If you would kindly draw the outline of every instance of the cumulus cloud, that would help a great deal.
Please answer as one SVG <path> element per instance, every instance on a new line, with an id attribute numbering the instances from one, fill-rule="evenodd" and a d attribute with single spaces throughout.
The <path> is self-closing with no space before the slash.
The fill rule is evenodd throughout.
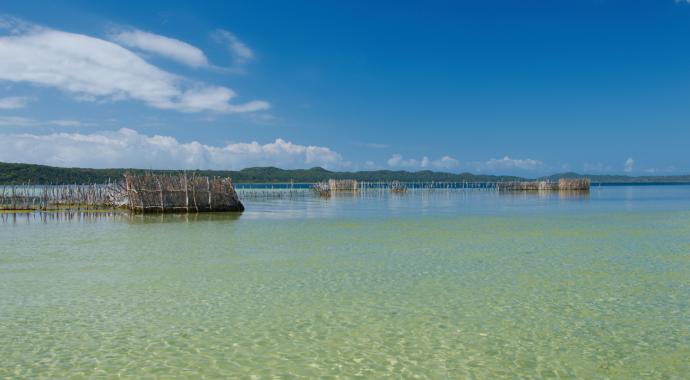
<path id="1" fill-rule="evenodd" d="M 625 161 L 624 165 L 623 170 L 625 173 L 629 173 L 633 171 L 635 163 L 634 159 L 633 158 L 629 158 Z"/>
<path id="2" fill-rule="evenodd" d="M 28 104 L 31 99 L 28 97 L 15 96 L 13 97 L 8 97 L 0 98 L 0 109 L 15 109 L 24 108 Z"/>
<path id="3" fill-rule="evenodd" d="M 117 131 L 108 131 L 89 134 L 72 133 L 32 134 L 0 134 L 0 161 L 21 162 L 62 166 L 74 166 L 99 168 L 114 167 L 125 167 L 169 169 L 238 169 L 254 166 L 279 166 L 285 168 L 303 168 L 320 166 L 331 169 L 338 169 L 349 165 L 340 154 L 326 147 L 300 145 L 277 138 L 273 143 L 261 144 L 257 142 L 235 143 L 219 146 L 206 145 L 195 141 L 185 143 L 169 136 L 149 136 L 130 129 L 121 129 Z"/>
<path id="4" fill-rule="evenodd" d="M 523 170 L 533 170 L 543 168 L 543 163 L 540 161 L 532 159 L 515 159 L 505 155 L 502 159 L 497 159 L 493 158 L 485 162 L 475 164 L 478 169 L 494 171 L 497 170 L 512 170 L 516 169 Z"/>
<path id="5" fill-rule="evenodd" d="M 38 26 L 0 20 L 0 27 L 8 30 L 10 34 L 0 37 L 0 81 L 22 82 L 60 89 L 82 100 L 114 100 L 132 99 L 141 101 L 155 108 L 176 110 L 184 112 L 211 111 L 225 113 L 250 112 L 267 109 L 270 105 L 267 101 L 257 100 L 242 104 L 229 103 L 237 94 L 229 88 L 198 83 L 165 71 L 149 63 L 133 52 L 115 43 L 91 36 L 54 30 Z"/>
<path id="6" fill-rule="evenodd" d="M 201 49 L 182 41 L 168 37 L 135 29 L 111 34 L 111 39 L 121 45 L 156 54 L 192 67 L 205 67 L 209 65 L 208 59 Z"/>
<path id="7" fill-rule="evenodd" d="M 444 156 L 437 160 L 431 160 L 425 156 L 419 160 L 415 159 L 406 159 L 400 154 L 394 154 L 387 160 L 387 164 L 391 167 L 394 167 L 408 169 L 427 169 L 431 168 L 438 169 L 451 169 L 459 166 L 459 161 L 449 156 Z"/>

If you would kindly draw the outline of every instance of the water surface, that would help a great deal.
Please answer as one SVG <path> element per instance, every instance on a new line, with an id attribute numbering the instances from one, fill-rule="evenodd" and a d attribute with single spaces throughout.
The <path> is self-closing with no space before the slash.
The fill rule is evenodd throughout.
<path id="1" fill-rule="evenodd" d="M 500 195 L 494 192 L 421 192 L 402 195 L 341 196 L 329 199 L 305 196 L 288 199 L 247 199 L 243 215 L 227 214 L 145 216 L 84 214 L 66 215 L 24 214 L 0 216 L 0 377 L 49 378 L 114 377 L 137 378 L 252 378 L 360 377 L 365 378 L 688 378 L 690 367 L 690 187 L 686 186 L 596 187 L 589 196 L 562 196 L 557 193 Z"/>

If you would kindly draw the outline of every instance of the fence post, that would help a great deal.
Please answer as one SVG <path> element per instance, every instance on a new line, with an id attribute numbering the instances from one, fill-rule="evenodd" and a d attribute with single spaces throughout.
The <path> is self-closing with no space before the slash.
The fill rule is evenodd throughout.
<path id="1" fill-rule="evenodd" d="M 189 207 L 188 188 L 188 182 L 186 173 L 186 169 L 184 172 L 184 176 L 185 188 L 186 208 L 186 212 L 189 213 Z"/>
<path id="2" fill-rule="evenodd" d="M 209 177 L 208 176 L 206 177 L 208 193 L 209 211 L 212 211 L 212 195 L 210 185 Z"/>

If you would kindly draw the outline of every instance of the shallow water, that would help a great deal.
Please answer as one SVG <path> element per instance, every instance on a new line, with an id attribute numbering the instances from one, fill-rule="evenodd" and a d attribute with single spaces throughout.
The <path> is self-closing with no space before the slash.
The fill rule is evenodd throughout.
<path id="1" fill-rule="evenodd" d="M 688 378 L 690 374 L 690 186 L 597 187 L 588 197 L 445 191 L 380 196 L 247 200 L 245 214 L 139 216 L 95 214 L 67 216 L 32 214 L 0 216 L 0 377 L 51 378 L 105 377 L 198 378 L 302 377 L 423 378 Z"/>

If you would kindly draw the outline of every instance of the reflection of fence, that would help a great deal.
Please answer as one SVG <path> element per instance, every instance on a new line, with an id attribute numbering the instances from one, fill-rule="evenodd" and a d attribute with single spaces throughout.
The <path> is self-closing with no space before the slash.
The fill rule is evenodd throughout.
<path id="1" fill-rule="evenodd" d="M 127 207 L 133 211 L 142 212 L 198 212 L 221 211 L 243 211 L 244 207 L 240 201 L 234 189 L 231 179 L 227 178 L 214 178 L 194 176 L 188 177 L 186 173 L 176 176 L 158 175 L 150 173 L 138 174 L 125 173 L 125 190 L 127 197 Z"/>

